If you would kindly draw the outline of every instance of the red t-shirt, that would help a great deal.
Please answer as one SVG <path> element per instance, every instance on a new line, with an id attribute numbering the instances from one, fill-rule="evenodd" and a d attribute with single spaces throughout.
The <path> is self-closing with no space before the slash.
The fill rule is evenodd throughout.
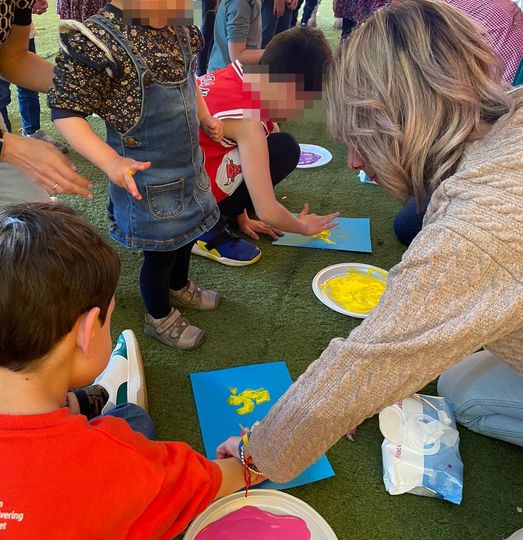
<path id="1" fill-rule="evenodd" d="M 48 414 L 20 416 L 0 415 L 0 538 L 27 539 L 50 538 L 64 540 L 86 538 L 94 540 L 141 539 L 171 539 L 213 500 L 221 483 L 221 472 L 218 466 L 194 451 L 184 443 L 151 441 L 131 430 L 124 420 L 106 415 L 89 423 L 84 416 L 72 414 L 64 408 Z"/>
<path id="2" fill-rule="evenodd" d="M 258 99 L 243 88 L 243 65 L 237 60 L 225 68 L 224 68 L 198 78 L 199 87 L 211 115 L 219 119 L 245 119 L 260 118 L 260 104 Z M 212 191 L 217 201 L 219 202 L 234 192 L 243 180 L 239 151 L 235 141 L 225 138 L 221 142 L 213 141 L 200 129 L 200 143 L 205 155 L 205 168 L 210 178 Z M 262 122 L 267 135 L 278 130 L 277 125 L 270 121 Z"/>

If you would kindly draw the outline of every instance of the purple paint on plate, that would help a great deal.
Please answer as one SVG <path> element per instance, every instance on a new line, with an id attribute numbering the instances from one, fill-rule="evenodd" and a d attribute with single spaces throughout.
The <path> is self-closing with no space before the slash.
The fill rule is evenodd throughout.
<path id="1" fill-rule="evenodd" d="M 322 159 L 322 156 L 313 152 L 310 152 L 302 151 L 300 155 L 299 164 L 300 165 L 310 165 L 315 163 Z"/>

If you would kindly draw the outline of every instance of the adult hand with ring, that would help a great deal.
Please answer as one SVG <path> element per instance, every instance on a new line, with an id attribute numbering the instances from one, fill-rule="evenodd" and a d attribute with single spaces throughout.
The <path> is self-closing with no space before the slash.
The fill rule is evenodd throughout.
<path id="1" fill-rule="evenodd" d="M 93 195 L 91 190 L 93 185 L 85 178 L 77 174 L 75 166 L 61 153 L 52 144 L 25 137 L 21 137 L 8 133 L 3 134 L 3 146 L 0 160 L 16 167 L 26 174 L 30 179 L 41 186 L 50 193 L 75 194 L 91 199 Z"/>

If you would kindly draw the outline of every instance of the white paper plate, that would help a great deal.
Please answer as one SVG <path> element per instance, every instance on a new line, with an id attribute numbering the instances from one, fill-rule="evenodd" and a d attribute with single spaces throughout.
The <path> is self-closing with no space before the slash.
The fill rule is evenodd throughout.
<path id="1" fill-rule="evenodd" d="M 295 497 L 284 492 L 266 489 L 251 489 L 247 498 L 243 491 L 225 497 L 216 501 L 194 520 L 184 535 L 184 540 L 193 540 L 202 529 L 226 515 L 245 506 L 253 506 L 265 511 L 280 515 L 293 515 L 303 519 L 311 533 L 311 540 L 337 540 L 337 536 L 322 516 L 306 503 Z"/>
<path id="2" fill-rule="evenodd" d="M 322 166 L 328 163 L 332 160 L 332 154 L 326 149 L 320 146 L 309 144 L 300 144 L 300 149 L 302 153 L 306 152 L 315 154 L 321 156 L 316 162 L 308 164 L 298 164 L 296 168 L 313 168 Z"/>
<path id="3" fill-rule="evenodd" d="M 350 270 L 355 270 L 367 274 L 370 269 L 373 276 L 385 281 L 388 272 L 378 267 L 361 263 L 342 263 L 326 267 L 317 273 L 312 282 L 312 288 L 315 295 L 323 304 L 337 312 L 353 317 L 365 319 L 371 312 L 365 313 L 349 311 L 336 303 L 322 292 L 321 285 L 331 278 L 344 275 Z"/>

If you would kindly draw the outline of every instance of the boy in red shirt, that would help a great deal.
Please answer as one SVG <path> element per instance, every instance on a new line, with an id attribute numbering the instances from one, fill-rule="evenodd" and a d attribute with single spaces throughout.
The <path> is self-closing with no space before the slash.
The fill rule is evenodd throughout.
<path id="1" fill-rule="evenodd" d="M 306 28 L 293 28 L 274 37 L 265 50 L 258 66 L 243 66 L 238 60 L 226 67 L 199 78 L 200 89 L 211 115 L 223 122 L 225 137 L 220 141 L 214 141 L 200 130 L 200 142 L 205 154 L 205 164 L 213 192 L 219 204 L 222 220 L 210 231 L 201 236 L 193 247 L 193 252 L 231 266 L 242 266 L 255 263 L 261 256 L 260 250 L 231 232 L 225 222 L 232 222 L 241 231 L 257 241 L 259 232 L 275 238 L 284 231 L 312 235 L 335 226 L 331 221 L 339 214 L 320 216 L 308 213 L 308 204 L 297 217 L 277 201 L 273 187 L 294 170 L 299 162 L 300 147 L 290 133 L 280 133 L 275 121 L 288 119 L 300 113 L 321 95 L 324 69 L 331 56 L 331 50 L 323 34 L 317 30 Z M 254 210 L 259 219 L 252 219 L 247 212 Z"/>
<path id="2" fill-rule="evenodd" d="M 243 485 L 243 467 L 237 459 L 209 461 L 184 443 L 150 441 L 155 432 L 150 418 L 136 403 L 146 406 L 145 386 L 139 350 L 131 331 L 124 332 L 106 368 L 111 349 L 110 323 L 120 266 L 118 256 L 90 225 L 67 208 L 58 204 L 32 203 L 0 207 L 0 399 L 0 462 L 2 466 L 0 488 L 0 536 L 4 538 L 29 539 L 42 538 L 79 539 L 83 538 L 116 539 L 172 539 L 215 498 L 235 491 Z M 96 388 L 103 397 L 104 413 L 90 421 L 80 412 L 81 408 L 97 402 Z M 88 384 L 98 375 L 97 386 L 68 395 L 68 388 Z M 135 402 L 114 407 L 127 397 Z"/>

